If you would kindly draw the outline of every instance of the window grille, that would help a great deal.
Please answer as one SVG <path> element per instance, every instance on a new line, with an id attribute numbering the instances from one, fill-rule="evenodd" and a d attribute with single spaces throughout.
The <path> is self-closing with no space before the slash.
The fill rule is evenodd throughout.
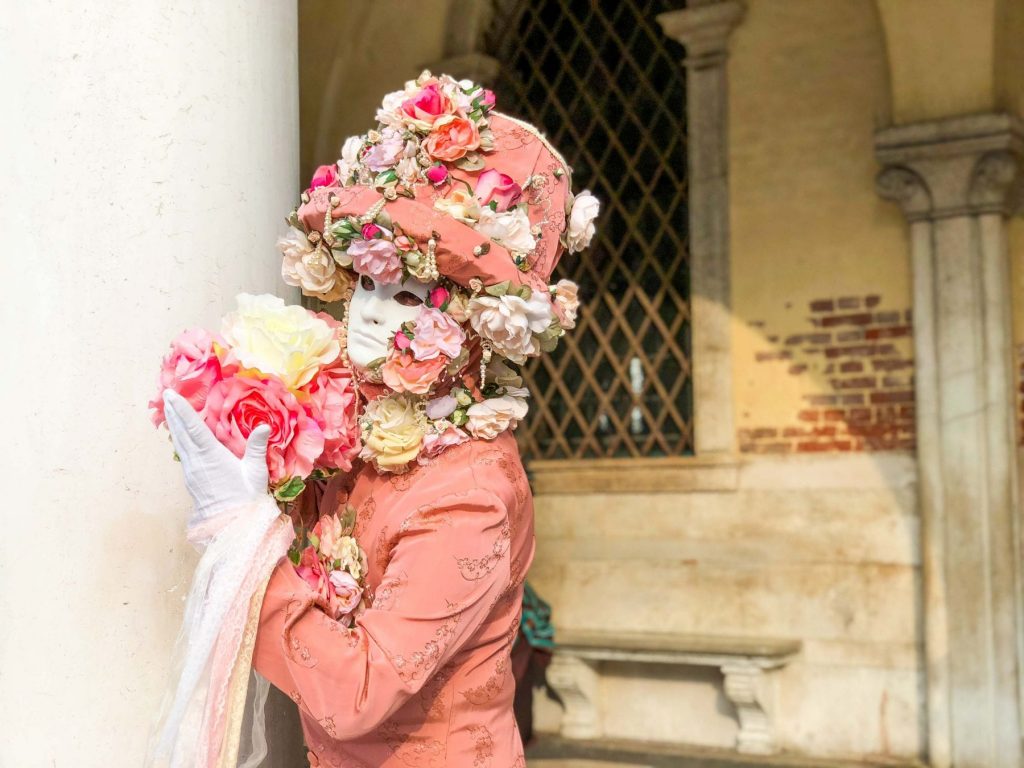
<path id="1" fill-rule="evenodd" d="M 579 282 L 584 303 L 575 330 L 568 333 L 554 353 L 529 362 L 523 372 L 533 396 L 530 416 L 517 432 L 525 459 L 543 459 L 660 456 L 692 453 L 692 398 L 689 339 L 685 93 L 682 48 L 661 33 L 655 15 L 682 5 L 664 0 L 498 0 L 484 44 L 501 65 L 497 83 L 500 110 L 535 123 L 565 155 L 573 170 L 573 191 L 589 188 L 602 200 L 595 243 L 582 255 L 565 255 L 556 274 Z"/>

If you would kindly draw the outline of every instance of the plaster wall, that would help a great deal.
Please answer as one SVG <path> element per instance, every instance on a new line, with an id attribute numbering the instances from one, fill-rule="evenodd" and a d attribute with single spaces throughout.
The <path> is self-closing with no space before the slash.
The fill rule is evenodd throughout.
<path id="1" fill-rule="evenodd" d="M 0 22 L 0 94 L 5 114 L 0 129 L 0 227 L 5 241 L 0 264 L 0 315 L 5 348 L 0 398 L 5 410 L 0 460 L 6 485 L 0 571 L 0 765 L 21 768 L 138 766 L 161 698 L 195 556 L 183 536 L 189 502 L 166 435 L 153 430 L 146 405 L 154 393 L 158 363 L 173 335 L 190 325 L 213 327 L 238 291 L 281 291 L 274 241 L 298 188 L 296 3 L 271 0 L 257 13 L 243 0 L 213 2 L 54 2 L 6 4 Z"/>

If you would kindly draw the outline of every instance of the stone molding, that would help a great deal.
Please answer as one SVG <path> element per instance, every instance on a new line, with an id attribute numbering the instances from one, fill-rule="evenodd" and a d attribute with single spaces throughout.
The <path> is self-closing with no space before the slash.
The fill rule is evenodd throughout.
<path id="1" fill-rule="evenodd" d="M 876 155 L 883 168 L 877 179 L 877 190 L 882 197 L 899 203 L 910 221 L 992 213 L 1011 215 L 1019 212 L 1024 194 L 1024 176 L 1021 172 L 1024 155 L 1024 122 L 1010 115 L 991 114 L 960 117 L 884 129 L 876 134 Z"/>
<path id="2" fill-rule="evenodd" d="M 719 66 L 727 56 L 729 36 L 742 20 L 746 10 L 745 3 L 740 0 L 722 0 L 715 2 L 708 2 L 680 10 L 659 14 L 657 18 L 665 34 L 687 47 L 687 56 L 684 62 L 687 67 L 696 68 Z"/>

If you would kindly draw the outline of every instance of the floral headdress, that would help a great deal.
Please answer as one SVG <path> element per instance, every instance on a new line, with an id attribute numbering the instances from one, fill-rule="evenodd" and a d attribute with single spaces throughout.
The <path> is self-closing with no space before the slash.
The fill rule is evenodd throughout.
<path id="1" fill-rule="evenodd" d="M 427 72 L 386 97 L 377 113 L 378 127 L 346 141 L 337 164 L 318 168 L 300 206 L 290 216 L 291 231 L 279 241 L 285 281 L 324 301 L 348 299 L 356 275 L 367 275 L 384 284 L 437 281 L 417 319 L 399 329 L 389 344 L 389 354 L 373 366 L 376 378 L 392 392 L 369 403 L 363 415 L 364 458 L 372 459 L 380 471 L 399 471 L 471 436 L 490 439 L 521 421 L 527 410 L 521 378 L 499 358 L 519 363 L 553 349 L 565 331 L 574 327 L 578 307 L 577 286 L 569 280 L 547 283 L 562 253 L 582 251 L 592 239 L 599 203 L 587 190 L 575 196 L 570 190 L 571 170 L 563 158 L 533 126 L 495 111 L 494 93 L 472 82 Z"/>

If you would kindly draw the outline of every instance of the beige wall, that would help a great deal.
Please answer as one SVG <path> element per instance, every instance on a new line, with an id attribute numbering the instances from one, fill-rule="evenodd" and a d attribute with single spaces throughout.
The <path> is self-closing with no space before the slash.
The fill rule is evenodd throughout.
<path id="1" fill-rule="evenodd" d="M 367 131 L 383 94 L 401 87 L 406 80 L 416 77 L 420 71 L 443 56 L 449 0 L 381 0 L 339 3 L 335 0 L 301 0 L 299 21 L 301 98 L 301 166 L 303 179 L 308 179 L 314 167 L 336 161 L 345 137 Z"/>

